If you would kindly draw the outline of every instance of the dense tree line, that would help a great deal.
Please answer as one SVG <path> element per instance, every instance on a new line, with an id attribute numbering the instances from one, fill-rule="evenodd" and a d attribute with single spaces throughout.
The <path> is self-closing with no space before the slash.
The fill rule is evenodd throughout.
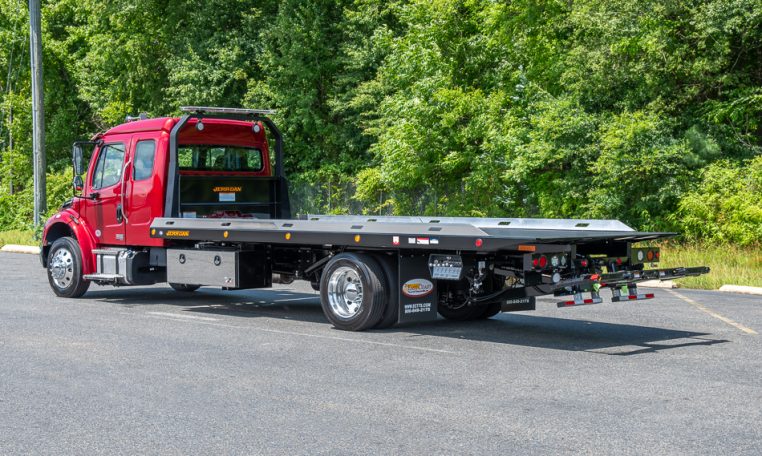
<path id="1" fill-rule="evenodd" d="M 617 218 L 643 229 L 679 229 L 693 238 L 747 243 L 762 243 L 762 0 L 430 0 L 426 1 L 378 0 L 206 0 L 49 0 L 43 4 L 43 34 L 48 153 L 53 199 L 67 192 L 69 143 L 123 121 L 126 114 L 173 115 L 184 104 L 275 107 L 287 141 L 287 168 L 296 183 L 335 187 L 339 202 L 319 200 L 321 210 L 347 211 L 351 201 L 371 213 L 424 213 L 441 215 Z M 31 127 L 27 7 L 25 0 L 0 0 L 0 197 L 0 228 L 29 224 Z"/>

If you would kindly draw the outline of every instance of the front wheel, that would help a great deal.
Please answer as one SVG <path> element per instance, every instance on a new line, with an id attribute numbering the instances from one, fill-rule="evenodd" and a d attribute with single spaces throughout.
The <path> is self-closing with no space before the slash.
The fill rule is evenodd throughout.
<path id="1" fill-rule="evenodd" d="M 69 298 L 77 298 L 83 296 L 89 287 L 90 282 L 83 279 L 81 250 L 77 241 L 70 237 L 62 237 L 55 241 L 51 247 L 48 257 L 47 264 L 47 273 L 50 285 L 52 289 L 57 296 Z"/>
<path id="2" fill-rule="evenodd" d="M 372 327 L 380 321 L 387 304 L 388 296 L 388 287 L 384 271 L 376 260 L 371 255 L 355 253 L 341 253 L 330 260 L 323 271 L 320 285 L 321 303 L 325 316 L 336 328 L 351 331 L 361 331 Z"/>

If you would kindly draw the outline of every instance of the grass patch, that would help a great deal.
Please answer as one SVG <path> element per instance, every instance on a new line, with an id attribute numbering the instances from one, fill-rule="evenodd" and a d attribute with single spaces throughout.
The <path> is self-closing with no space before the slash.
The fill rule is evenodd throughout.
<path id="1" fill-rule="evenodd" d="M 25 245 L 36 246 L 40 244 L 35 239 L 35 234 L 34 230 L 10 230 L 8 231 L 0 231 L 0 247 L 1 247 L 7 244 Z"/>
<path id="2" fill-rule="evenodd" d="M 756 246 L 740 247 L 728 245 L 717 245 L 695 244 L 691 245 L 666 243 L 661 245 L 661 261 L 658 267 L 663 268 L 682 266 L 707 266 L 711 268 L 711 273 L 696 277 L 690 277 L 677 280 L 678 285 L 686 288 L 715 289 L 727 284 L 762 287 L 762 246 Z"/>

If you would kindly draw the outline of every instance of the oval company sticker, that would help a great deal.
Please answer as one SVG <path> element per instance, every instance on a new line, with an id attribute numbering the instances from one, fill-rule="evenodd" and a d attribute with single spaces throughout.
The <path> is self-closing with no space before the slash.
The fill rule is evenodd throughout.
<path id="1" fill-rule="evenodd" d="M 411 279 L 405 283 L 402 287 L 402 292 L 405 296 L 414 298 L 426 296 L 430 294 L 433 290 L 433 284 L 431 281 L 424 279 Z"/>

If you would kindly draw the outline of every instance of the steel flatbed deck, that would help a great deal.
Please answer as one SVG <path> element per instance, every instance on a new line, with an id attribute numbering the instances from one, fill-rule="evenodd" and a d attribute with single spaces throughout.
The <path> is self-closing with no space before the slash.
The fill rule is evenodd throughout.
<path id="1" fill-rule="evenodd" d="M 676 233 L 662 232 L 639 232 L 616 220 L 568 219 L 484 218 L 441 217 L 361 216 L 309 215 L 304 219 L 239 219 L 191 218 L 156 218 L 151 226 L 151 236 L 157 238 L 199 241 L 346 246 L 373 248 L 484 251 L 517 250 L 521 244 L 581 244 L 608 241 L 634 242 L 672 237 Z"/>

